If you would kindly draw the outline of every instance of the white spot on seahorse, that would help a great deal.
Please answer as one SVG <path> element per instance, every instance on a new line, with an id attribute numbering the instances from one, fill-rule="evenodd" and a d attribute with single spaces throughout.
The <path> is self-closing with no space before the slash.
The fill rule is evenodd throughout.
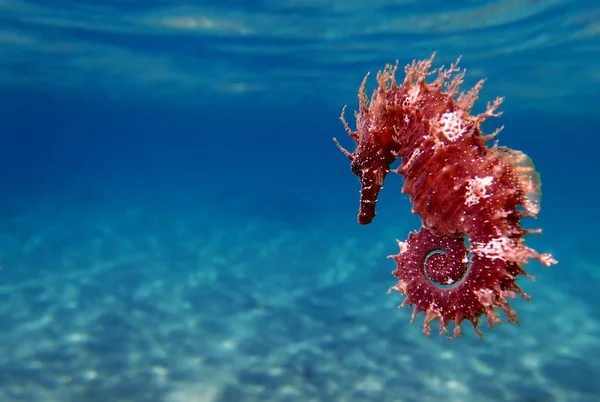
<path id="1" fill-rule="evenodd" d="M 468 206 L 472 206 L 478 203 L 481 199 L 488 198 L 490 195 L 487 189 L 493 181 L 493 176 L 489 176 L 483 178 L 477 177 L 468 180 L 466 196 L 467 196 L 465 203 Z"/>
<path id="2" fill-rule="evenodd" d="M 471 249 L 472 253 L 481 255 L 493 260 L 500 259 L 500 260 L 511 261 L 515 260 L 516 254 L 518 247 L 513 241 L 505 237 L 497 237 L 499 238 L 494 238 L 485 243 L 481 242 L 473 242 Z"/>
<path id="3" fill-rule="evenodd" d="M 437 122 L 438 129 L 448 140 L 453 142 L 463 136 L 466 130 L 464 126 L 463 121 L 460 115 L 456 112 L 446 112 L 440 116 Z"/>

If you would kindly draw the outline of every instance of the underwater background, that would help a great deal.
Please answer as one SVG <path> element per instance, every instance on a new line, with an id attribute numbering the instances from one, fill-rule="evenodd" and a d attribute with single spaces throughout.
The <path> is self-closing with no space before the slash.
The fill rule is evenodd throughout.
<path id="1" fill-rule="evenodd" d="M 62 402 L 409 401 L 600 401 L 600 332 L 598 238 L 600 212 L 600 8 L 596 0 L 395 1 L 389 0 L 54 1 L 2 0 L 0 10 L 0 401 Z M 396 309 L 404 297 L 386 291 L 398 281 L 390 274 L 396 265 L 385 256 L 399 252 L 396 242 L 421 225 L 401 191 L 402 177 L 388 177 L 375 221 L 366 227 L 356 223 L 359 183 L 331 138 L 335 136 L 350 146 L 339 118 L 343 104 L 352 123 L 360 82 L 370 70 L 369 92 L 375 85 L 373 74 L 388 64 L 426 58 L 437 51 L 435 66 L 448 65 L 462 55 L 461 65 L 467 69 L 465 89 L 482 78 L 488 78 L 474 111 L 483 112 L 487 101 L 504 95 L 503 116 L 485 123 L 487 133 L 504 124 L 499 143 L 531 155 L 542 177 L 543 201 L 538 220 L 523 220 L 524 227 L 543 228 L 544 234 L 526 239 L 537 251 L 552 252 L 560 264 L 546 269 L 534 261 L 526 268 L 536 279 L 521 278 L 518 283 L 533 299 L 512 301 L 522 324 L 505 324 L 491 330 L 482 322 L 483 340 L 464 322 L 462 337 L 451 341 L 437 334 L 437 324 L 429 338 L 421 334 L 423 314 L 410 324 L 411 309 Z"/>

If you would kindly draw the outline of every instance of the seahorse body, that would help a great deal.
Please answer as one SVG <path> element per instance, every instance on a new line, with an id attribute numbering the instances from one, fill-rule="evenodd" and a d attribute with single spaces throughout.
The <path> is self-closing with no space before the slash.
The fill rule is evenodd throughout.
<path id="1" fill-rule="evenodd" d="M 357 115 L 357 130 L 352 132 L 342 116 L 345 128 L 358 145 L 352 153 L 337 145 L 351 161 L 351 170 L 362 180 L 359 223 L 367 224 L 374 218 L 377 197 L 392 163 L 400 158 L 402 163 L 394 172 L 404 176 L 403 192 L 408 195 L 413 205 L 413 212 L 421 216 L 422 228 L 400 244 L 401 253 L 393 256 L 398 268 L 392 273 L 400 280 L 391 290 L 397 290 L 406 295 L 403 305 L 415 305 L 413 317 L 419 312 L 425 312 L 424 332 L 430 334 L 430 321 L 439 318 L 442 333 L 450 321 L 455 321 L 454 336 L 460 335 L 460 323 L 466 319 L 472 322 L 479 336 L 478 319 L 485 313 L 490 325 L 501 322 L 495 308 L 501 308 L 507 315 L 509 321 L 517 321 L 517 316 L 505 299 L 517 293 L 528 298 L 515 283 L 518 275 L 528 275 L 522 268 L 530 258 L 537 259 L 547 266 L 557 262 L 548 254 L 539 254 L 524 245 L 523 235 L 533 232 L 521 228 L 520 217 L 537 215 L 540 208 L 540 180 L 531 160 L 523 153 L 495 145 L 490 148 L 485 144 L 500 131 L 484 136 L 479 125 L 487 118 L 500 115 L 496 111 L 503 99 L 497 98 L 481 115 L 471 116 L 470 112 L 482 85 L 481 81 L 468 92 L 457 94 L 464 76 L 454 63 L 448 70 L 440 69 L 430 72 L 432 58 L 406 66 L 406 76 L 402 85 L 397 85 L 395 78 L 397 67 L 388 65 L 377 77 L 378 85 L 369 102 L 365 93 L 365 77 L 359 93 L 360 109 Z M 432 83 L 426 84 L 426 77 L 435 73 L 439 74 Z"/>

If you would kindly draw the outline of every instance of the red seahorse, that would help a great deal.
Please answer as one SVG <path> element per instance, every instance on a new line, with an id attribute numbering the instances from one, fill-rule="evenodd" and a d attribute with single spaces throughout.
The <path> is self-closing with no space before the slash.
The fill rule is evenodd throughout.
<path id="1" fill-rule="evenodd" d="M 460 323 L 466 319 L 472 323 L 478 335 L 483 336 L 478 327 L 480 316 L 486 315 L 490 327 L 501 322 L 497 309 L 504 310 L 509 322 L 517 322 L 517 315 L 506 300 L 516 294 L 529 299 L 516 283 L 519 274 L 528 276 L 523 267 L 532 257 L 547 266 L 556 263 L 550 254 L 540 254 L 524 244 L 524 235 L 541 231 L 522 229 L 520 218 L 536 216 L 540 208 L 541 183 L 531 160 L 524 153 L 503 147 L 486 145 L 502 128 L 489 135 L 483 135 L 479 125 L 487 118 L 497 116 L 501 98 L 489 103 L 485 112 L 478 115 L 469 114 L 483 84 L 482 80 L 468 91 L 459 93 L 465 72 L 458 69 L 458 61 L 447 69 L 441 68 L 431 71 L 433 56 L 427 60 L 414 62 L 406 67 L 404 82 L 399 86 L 395 78 L 397 66 L 387 65 L 377 76 L 378 87 L 369 101 L 365 91 L 366 77 L 359 90 L 360 109 L 356 114 L 356 131 L 351 131 L 342 114 L 342 121 L 347 132 L 357 145 L 353 154 L 346 150 L 334 139 L 338 147 L 351 161 L 351 170 L 361 181 L 361 195 L 358 221 L 362 224 L 369 224 L 375 216 L 377 197 L 392 163 L 401 158 L 401 164 L 393 171 L 405 177 L 402 192 L 408 194 L 413 206 L 413 212 L 420 216 L 423 228 L 410 234 L 407 241 L 399 242 L 400 253 L 391 257 L 397 262 L 397 269 L 392 272 L 400 281 L 390 289 L 407 295 L 401 306 L 414 305 L 412 321 L 419 312 L 425 312 L 423 332 L 429 336 L 431 320 L 440 319 L 440 334 L 447 333 L 447 324 L 455 321 L 454 336 L 460 336 Z M 432 75 L 438 75 L 430 84 L 425 80 Z"/>

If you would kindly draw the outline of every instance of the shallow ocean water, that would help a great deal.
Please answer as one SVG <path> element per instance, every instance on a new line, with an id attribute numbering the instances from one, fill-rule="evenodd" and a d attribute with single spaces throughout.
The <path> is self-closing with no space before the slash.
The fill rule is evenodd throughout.
<path id="1" fill-rule="evenodd" d="M 597 299 L 600 271 L 597 259 L 599 115 L 600 11 L 594 1 L 427 1 L 268 1 L 176 2 L 14 1 L 0 2 L 0 186 L 0 401 L 147 401 L 176 402 L 219 401 L 600 401 L 600 316 Z M 372 225 L 356 224 L 359 184 L 330 138 L 346 136 L 338 118 L 343 105 L 348 104 L 348 120 L 357 106 L 357 91 L 363 76 L 397 60 L 402 65 L 436 51 L 436 65 L 452 63 L 458 56 L 467 71 L 465 88 L 487 77 L 476 111 L 496 96 L 506 96 L 502 117 L 485 122 L 487 131 L 504 124 L 499 142 L 530 154 L 542 178 L 542 210 L 537 220 L 524 220 L 524 227 L 543 227 L 544 234 L 527 238 L 533 248 L 554 253 L 560 264 L 546 269 L 535 261 L 526 267 L 536 280 L 521 278 L 518 283 L 533 299 L 512 301 L 522 324 L 503 324 L 492 330 L 482 324 L 483 340 L 464 322 L 462 338 L 449 341 L 434 328 L 430 337 L 421 334 L 422 314 L 410 325 L 410 309 L 397 309 L 403 297 L 386 291 L 395 284 L 393 261 L 386 259 L 419 223 L 397 177 L 388 178 Z"/>

